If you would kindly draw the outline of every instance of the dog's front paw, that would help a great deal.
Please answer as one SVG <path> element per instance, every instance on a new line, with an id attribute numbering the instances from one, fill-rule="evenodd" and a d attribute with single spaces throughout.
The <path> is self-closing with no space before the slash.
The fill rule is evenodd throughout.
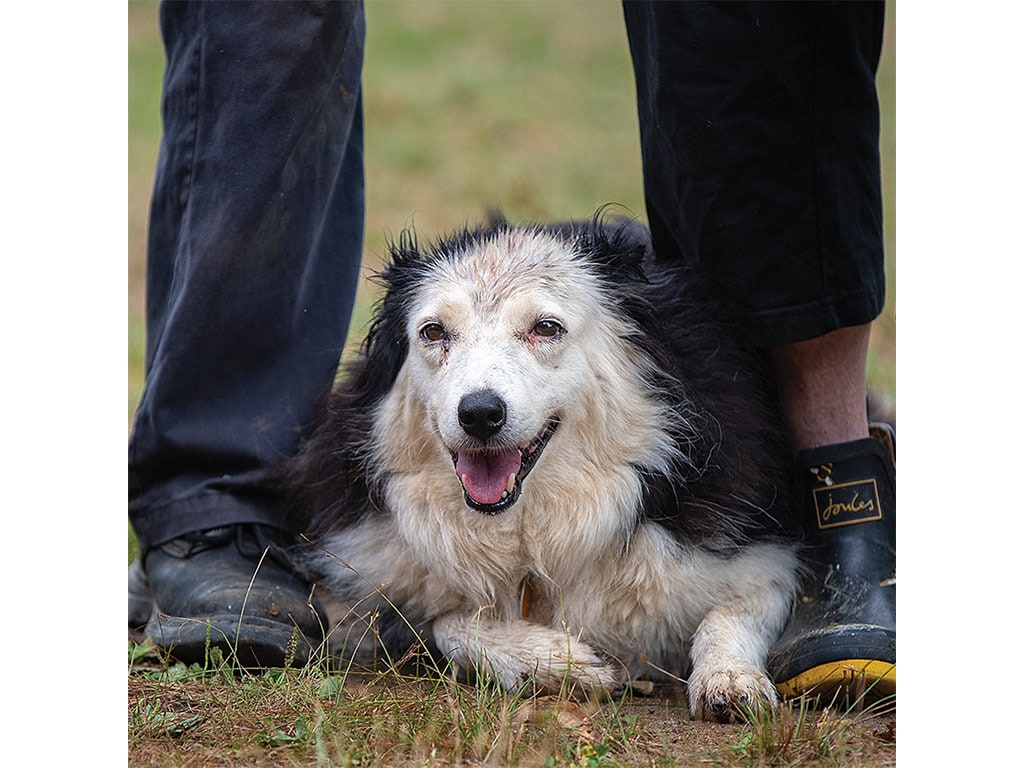
<path id="1" fill-rule="evenodd" d="M 688 680 L 688 694 L 691 716 L 696 719 L 727 723 L 732 721 L 738 713 L 757 712 L 767 708 L 774 709 L 778 703 L 778 696 L 774 685 L 764 672 L 754 667 L 739 665 L 733 665 L 727 668 L 707 669 L 694 668 Z"/>
<path id="2" fill-rule="evenodd" d="M 622 689 L 627 677 L 625 670 L 618 664 L 604 658 L 587 644 L 571 636 L 568 632 L 520 621 L 491 621 L 475 616 L 449 614 L 435 620 L 433 629 L 436 646 L 458 666 L 479 677 L 489 678 L 510 691 L 527 682 L 542 691 L 589 697 L 615 693 Z"/>
<path id="3" fill-rule="evenodd" d="M 523 624 L 508 626 L 502 642 L 492 642 L 482 649 L 481 655 L 485 661 L 484 669 L 510 690 L 523 682 L 529 682 L 539 691 L 586 697 L 614 694 L 621 689 L 626 678 L 625 670 L 615 662 L 605 659 L 587 644 L 554 629 Z"/>
<path id="4" fill-rule="evenodd" d="M 625 670 L 616 663 L 604 658 L 588 645 L 556 630 L 524 624 L 520 633 L 516 633 L 515 642 L 500 650 L 496 644 L 489 647 L 487 652 L 490 669 L 510 688 L 514 678 L 519 678 L 515 682 L 530 681 L 537 689 L 547 692 L 589 697 L 613 694 L 621 689 L 626 678 Z"/>
<path id="5" fill-rule="evenodd" d="M 544 688 L 550 691 L 584 695 L 588 697 L 615 694 L 621 690 L 627 677 L 625 670 L 618 664 L 604 658 L 585 643 L 568 638 L 563 634 L 555 633 L 550 652 L 538 659 L 538 664 L 533 676 Z"/>

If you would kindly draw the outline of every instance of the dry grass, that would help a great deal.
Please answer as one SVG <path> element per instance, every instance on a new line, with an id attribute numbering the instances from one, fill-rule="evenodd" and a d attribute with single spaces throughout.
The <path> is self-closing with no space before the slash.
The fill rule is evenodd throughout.
<path id="1" fill-rule="evenodd" d="M 661 688 L 649 697 L 585 703 L 561 698 L 506 694 L 486 686 L 466 686 L 443 674 L 408 674 L 393 670 L 363 675 L 331 672 L 325 665 L 252 674 L 235 671 L 223 663 L 212 662 L 205 668 L 166 663 L 146 649 L 137 649 L 129 677 L 129 764 L 135 766 L 293 766 L 314 764 L 336 766 L 437 766 L 460 765 L 542 766 L 679 766 L 700 764 L 727 766 L 887 766 L 895 762 L 895 713 L 883 704 L 866 711 L 815 710 L 802 701 L 782 707 L 777 715 L 752 718 L 744 724 L 722 725 L 689 721 L 682 690 Z"/>

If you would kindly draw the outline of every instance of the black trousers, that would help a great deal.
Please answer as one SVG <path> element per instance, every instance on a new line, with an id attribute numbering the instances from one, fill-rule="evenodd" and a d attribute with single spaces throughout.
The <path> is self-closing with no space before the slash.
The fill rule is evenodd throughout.
<path id="1" fill-rule="evenodd" d="M 814 338 L 837 328 L 871 322 L 882 310 L 885 292 L 879 147 L 879 116 L 875 79 L 882 43 L 885 4 L 878 2 L 625 2 L 624 12 L 636 79 L 646 203 L 656 253 L 665 258 L 682 259 L 704 274 L 719 300 L 736 316 L 755 345 L 772 346 Z"/>
<path id="2" fill-rule="evenodd" d="M 146 383 L 129 442 L 129 514 L 143 551 L 187 532 L 241 522 L 277 524 L 280 516 L 269 473 L 295 451 L 316 403 L 331 387 L 347 332 L 359 276 L 364 222 L 363 133 L 360 85 L 365 29 L 362 5 L 357 2 L 164 2 L 159 13 L 167 58 L 162 101 L 163 134 L 151 208 L 147 263 L 147 328 Z"/>

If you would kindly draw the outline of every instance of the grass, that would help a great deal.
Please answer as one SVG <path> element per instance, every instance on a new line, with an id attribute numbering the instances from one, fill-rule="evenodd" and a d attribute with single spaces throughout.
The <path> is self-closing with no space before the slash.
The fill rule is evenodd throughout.
<path id="1" fill-rule="evenodd" d="M 129 743 L 134 755 L 167 754 L 181 744 L 184 751 L 243 760 L 255 747 L 271 758 L 283 756 L 303 764 L 311 758 L 332 765 L 380 765 L 446 763 L 468 760 L 488 764 L 570 764 L 581 739 L 602 755 L 608 752 L 603 730 L 591 722 L 597 711 L 566 700 L 541 700 L 501 692 L 487 685 L 467 686 L 456 682 L 446 673 L 412 676 L 393 669 L 383 674 L 355 675 L 315 665 L 299 669 L 274 669 L 255 676 L 236 670 L 214 651 L 204 665 L 169 664 L 149 645 L 132 647 L 129 693 Z"/>
<path id="2" fill-rule="evenodd" d="M 130 648 L 128 719 L 129 764 L 134 765 L 414 766 L 429 765 L 589 766 L 683 766 L 697 763 L 725 766 L 804 766 L 887 765 L 895 760 L 895 734 L 890 702 L 880 702 L 867 709 L 815 709 L 802 700 L 786 704 L 775 714 L 752 715 L 746 723 L 725 726 L 687 721 L 680 692 L 648 698 L 585 703 L 558 697 L 533 698 L 520 692 L 506 693 L 485 685 L 466 686 L 444 673 L 408 674 L 395 668 L 370 675 L 352 674 L 323 664 L 294 669 L 275 669 L 256 674 L 235 669 L 214 651 L 205 665 L 170 663 L 148 644 Z"/>
<path id="3" fill-rule="evenodd" d="M 411 223 L 428 236 L 480 219 L 487 207 L 497 205 L 513 220 L 586 216 L 604 202 L 615 201 L 643 218 L 644 214 L 632 75 L 618 0 L 548 2 L 369 0 L 365 74 L 367 209 L 365 267 L 377 267 L 389 237 Z M 460 685 L 444 675 L 411 675 L 395 670 L 372 676 L 350 675 L 326 665 L 248 675 L 218 657 L 193 668 L 169 662 L 148 647 L 129 644 L 128 743 L 130 765 L 441 765 L 634 766 L 887 765 L 895 763 L 894 717 L 878 710 L 811 709 L 804 701 L 783 707 L 778 714 L 728 726 L 689 722 L 679 691 L 587 706 L 562 699 L 537 699 Z M 128 418 L 130 426 L 144 383 L 144 265 L 147 210 L 160 134 L 159 99 L 163 62 L 155 2 L 132 0 L 128 13 L 129 99 L 128 168 Z M 869 386 L 895 399 L 895 15 L 890 3 L 886 43 L 878 83 L 882 112 L 883 188 L 889 295 L 882 317 L 875 323 L 869 357 Z M 357 343 L 368 321 L 374 290 L 366 283 L 361 287 L 349 345 Z M 135 555 L 129 530 L 129 561 Z"/>

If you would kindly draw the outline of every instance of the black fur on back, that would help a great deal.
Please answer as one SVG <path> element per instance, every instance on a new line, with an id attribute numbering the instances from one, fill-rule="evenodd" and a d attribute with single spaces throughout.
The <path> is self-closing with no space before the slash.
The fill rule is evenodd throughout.
<path id="1" fill-rule="evenodd" d="M 564 238 L 602 279 L 617 311 L 639 331 L 623 343 L 636 344 L 655 363 L 649 384 L 658 397 L 683 413 L 691 429 L 678 437 L 689 460 L 671 477 L 647 475 L 644 518 L 659 522 L 680 538 L 724 553 L 751 539 L 791 538 L 794 534 L 791 458 L 773 388 L 762 354 L 748 347 L 710 299 L 693 271 L 654 258 L 647 229 L 632 220 L 612 220 L 601 210 L 589 221 L 539 225 L 535 228 Z M 329 398 L 322 421 L 289 469 L 288 481 L 296 504 L 291 515 L 299 530 L 322 532 L 340 529 L 382 503 L 368 483 L 364 437 L 370 432 L 374 409 L 393 384 L 409 351 L 405 334 L 410 294 L 438 260 L 458 259 L 471 247 L 513 227 L 499 219 L 476 230 L 467 229 L 423 248 L 412 231 L 405 231 L 390 249 L 390 260 L 378 277 L 385 290 L 358 359 L 350 366 L 343 384 Z"/>

